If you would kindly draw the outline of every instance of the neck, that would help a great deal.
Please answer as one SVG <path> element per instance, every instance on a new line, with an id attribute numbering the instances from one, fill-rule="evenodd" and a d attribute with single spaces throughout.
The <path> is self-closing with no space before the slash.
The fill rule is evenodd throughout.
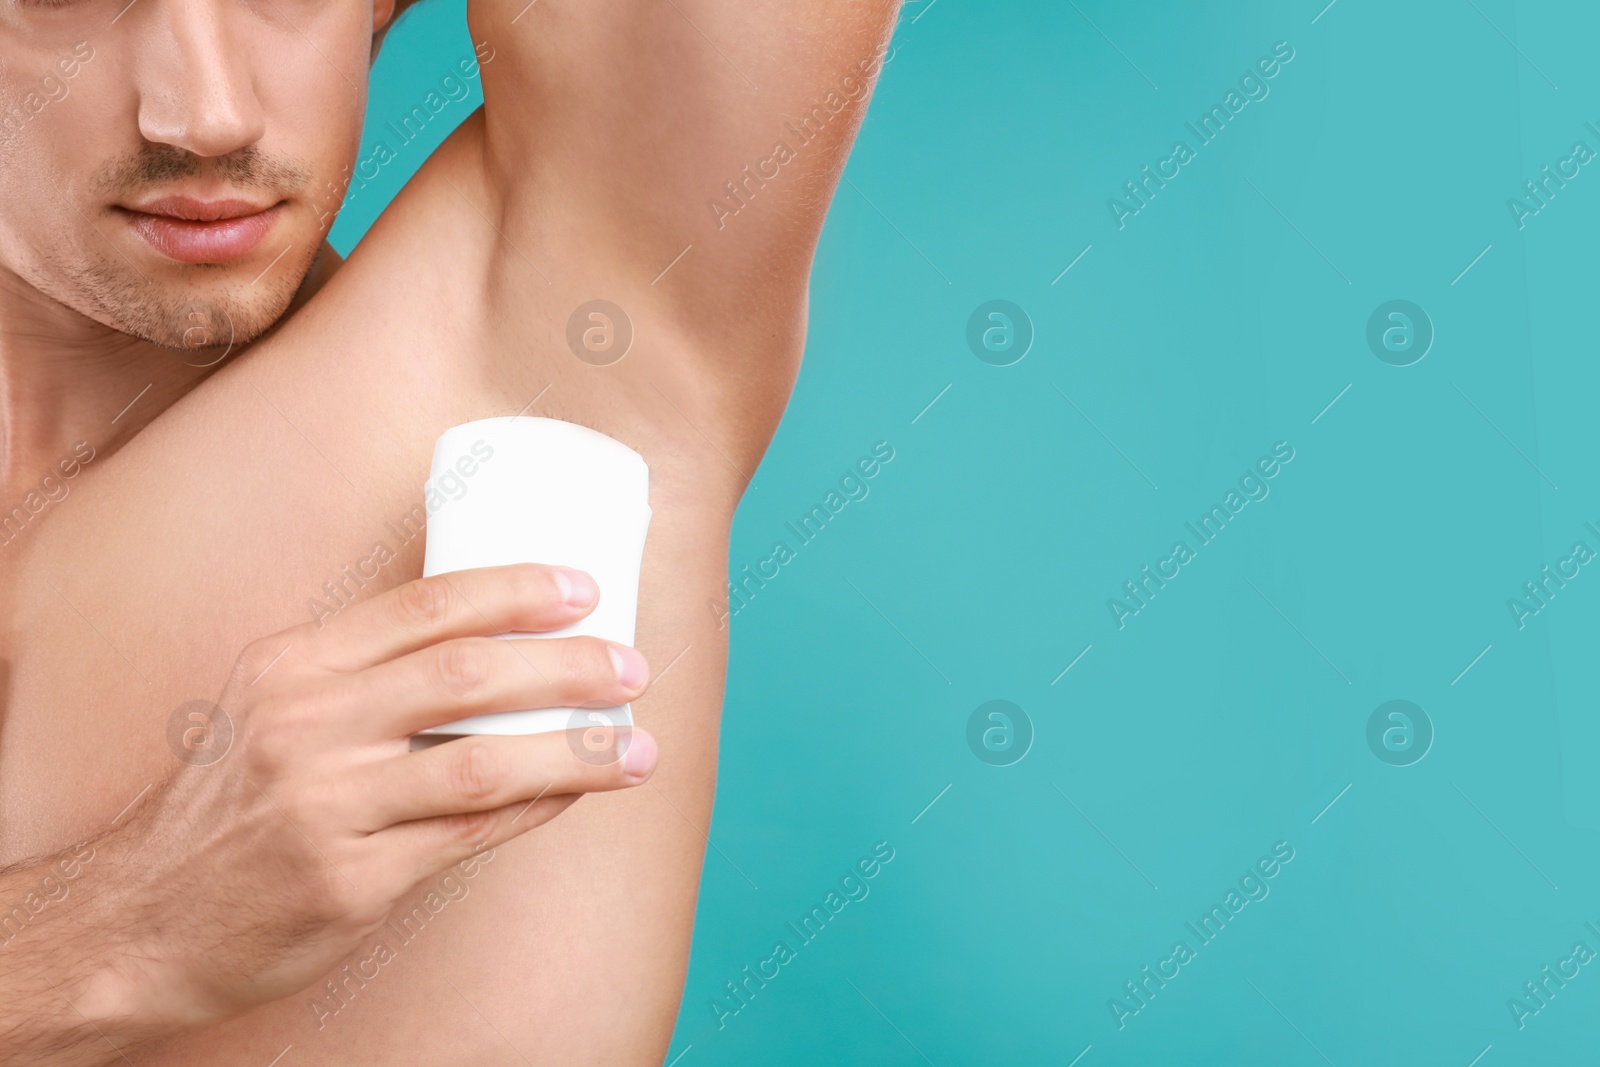
<path id="1" fill-rule="evenodd" d="M 38 291 L 10 270 L 0 269 L 0 504 L 15 504 L 78 453 L 80 443 L 87 443 L 97 459 L 111 454 L 226 362 L 237 357 L 244 346 L 237 346 L 218 364 L 207 368 L 190 365 L 213 357 L 213 353 L 171 350 L 118 332 L 84 316 Z M 317 289 L 340 263 L 338 255 L 327 245 L 290 308 L 291 314 Z"/>
<path id="2" fill-rule="evenodd" d="M 111 453 L 206 376 L 209 371 L 188 365 L 174 352 L 112 330 L 45 296 L 11 271 L 0 271 L 0 502 L 17 503 L 62 461 L 72 457 L 76 443 L 86 441 L 98 456 Z"/>

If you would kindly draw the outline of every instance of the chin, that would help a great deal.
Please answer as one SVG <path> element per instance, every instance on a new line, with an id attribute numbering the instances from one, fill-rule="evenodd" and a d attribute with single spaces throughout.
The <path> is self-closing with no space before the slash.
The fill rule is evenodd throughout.
<path id="1" fill-rule="evenodd" d="M 286 275 L 274 284 L 253 286 L 166 286 L 152 294 L 149 287 L 95 293 L 95 309 L 87 314 L 115 330 L 173 351 L 185 362 L 195 366 L 210 366 L 271 330 L 288 311 L 302 280 Z"/>
<path id="2" fill-rule="evenodd" d="M 271 330 L 285 315 L 314 263 L 314 254 L 301 262 L 280 262 L 268 277 L 259 277 L 259 268 L 246 274 L 231 268 L 209 267 L 194 271 L 189 279 L 150 281 L 119 264 L 101 263 L 86 269 L 71 270 L 50 295 L 81 314 L 119 332 L 171 350 L 193 366 L 209 366 Z"/>
<path id="3" fill-rule="evenodd" d="M 281 320 L 291 304 L 299 282 L 283 281 L 271 291 L 254 293 L 246 299 L 225 292 L 214 297 L 192 296 L 180 290 L 171 295 L 170 311 L 165 312 L 145 339 L 180 353 L 193 353 L 197 358 L 185 361 L 204 366 L 225 356 L 229 351 L 251 343 L 269 331 Z"/>

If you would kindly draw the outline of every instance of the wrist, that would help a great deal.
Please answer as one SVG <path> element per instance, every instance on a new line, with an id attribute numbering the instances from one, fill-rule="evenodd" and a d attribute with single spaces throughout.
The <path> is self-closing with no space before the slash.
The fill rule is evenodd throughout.
<path id="1" fill-rule="evenodd" d="M 173 1028 L 154 1009 L 148 994 L 150 965 L 130 939 L 130 916 L 140 914 L 127 868 L 111 859 L 121 843 L 107 837 L 0 873 L 0 902 L 19 901 L 8 913 L 13 925 L 27 921 L 6 940 L 4 965 L 0 967 L 0 1066 L 96 1067 L 123 1059 L 122 1049 Z"/>
<path id="2" fill-rule="evenodd" d="M 184 916 L 176 913 L 162 886 L 168 881 L 145 820 L 138 816 L 89 845 L 92 864 L 79 883 L 83 894 L 74 913 L 74 935 L 87 951 L 79 951 L 74 989 L 60 988 L 84 1023 L 118 1047 L 160 1036 L 191 1024 L 184 1002 L 172 994 L 181 983 Z"/>

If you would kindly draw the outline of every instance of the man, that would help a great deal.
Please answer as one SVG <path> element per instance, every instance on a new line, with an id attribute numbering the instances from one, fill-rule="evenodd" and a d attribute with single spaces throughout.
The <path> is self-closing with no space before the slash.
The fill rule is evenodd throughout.
<path id="1" fill-rule="evenodd" d="M 19 0 L 0 9 L 0 396 L 4 397 L 4 715 L 0 743 L 0 933 L 0 1062 L 67 1063 L 150 1063 L 659 1063 L 676 1014 L 711 803 L 725 650 L 726 537 L 735 507 L 782 413 L 803 345 L 807 273 L 821 222 L 882 59 L 895 5 L 888 0 L 733 3 L 717 0 L 468 0 L 473 51 L 448 73 L 481 79 L 486 103 L 424 165 L 343 266 L 318 254 L 356 153 L 370 47 L 392 8 L 295 0 Z M 628 759 L 596 767 L 548 736 L 404 751 L 405 734 L 472 710 L 628 699 L 648 677 L 637 655 L 596 642 L 492 642 L 486 634 L 564 626 L 601 596 L 580 575 L 531 566 L 419 584 L 422 538 L 413 533 L 433 438 L 448 425 L 519 412 L 581 422 L 630 444 L 650 464 L 653 519 L 642 576 L 638 646 L 658 667 Z M 185 727 L 236 732 L 216 762 L 183 757 Z"/>

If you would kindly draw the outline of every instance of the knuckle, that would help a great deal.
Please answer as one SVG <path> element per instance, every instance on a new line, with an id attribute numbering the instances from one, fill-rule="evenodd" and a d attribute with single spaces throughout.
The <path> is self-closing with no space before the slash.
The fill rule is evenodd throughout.
<path id="1" fill-rule="evenodd" d="M 269 670 L 282 665 L 279 661 L 293 640 L 293 632 L 285 632 L 254 640 L 245 646 L 235 663 L 234 681 L 245 687 L 252 686 L 269 674 Z"/>
<path id="2" fill-rule="evenodd" d="M 469 742 L 461 746 L 461 751 L 453 755 L 446 764 L 447 785 L 451 795 L 459 800 L 474 803 L 488 801 L 498 793 L 508 776 L 508 769 L 498 753 L 490 745 L 479 742 Z"/>
<path id="3" fill-rule="evenodd" d="M 430 629 L 439 625 L 450 616 L 458 594 L 448 580 L 440 575 L 416 580 L 399 587 L 396 592 L 396 611 L 402 623 L 421 629 Z"/>
<path id="4" fill-rule="evenodd" d="M 275 653 L 268 650 L 274 640 L 273 637 L 257 638 L 245 645 L 236 663 L 242 672 L 247 672 L 252 668 L 258 669 L 266 664 Z"/>
<path id="5" fill-rule="evenodd" d="M 443 817 L 443 828 L 446 836 L 453 844 L 474 847 L 488 840 L 498 824 L 500 813 L 496 810 L 461 813 Z"/>
<path id="6" fill-rule="evenodd" d="M 250 770 L 269 780 L 276 776 L 277 772 L 292 762 L 288 749 L 276 731 L 262 728 L 262 723 L 254 722 L 251 726 L 244 749 Z"/>
<path id="7" fill-rule="evenodd" d="M 317 688 L 300 687 L 267 695 L 248 708 L 236 723 L 235 729 L 241 733 L 255 765 L 268 772 L 276 772 L 302 765 L 309 754 L 323 745 L 328 735 L 328 726 L 337 709 L 329 694 Z"/>
<path id="8" fill-rule="evenodd" d="M 470 697 L 482 689 L 490 677 L 491 665 L 490 649 L 480 642 L 471 640 L 455 640 L 436 646 L 434 657 L 434 669 L 437 681 L 444 691 L 458 698 Z"/>
<path id="9" fill-rule="evenodd" d="M 326 862 L 319 867 L 320 878 L 315 881 L 315 894 L 310 909 L 314 917 L 332 923 L 342 922 L 355 926 L 363 926 L 381 911 L 381 895 L 360 888 Z"/>
<path id="10" fill-rule="evenodd" d="M 291 712 L 293 705 L 285 702 L 271 701 L 256 707 L 246 724 L 246 741 L 251 763 L 269 774 L 293 765 L 297 759 L 306 730 L 303 718 Z"/>

